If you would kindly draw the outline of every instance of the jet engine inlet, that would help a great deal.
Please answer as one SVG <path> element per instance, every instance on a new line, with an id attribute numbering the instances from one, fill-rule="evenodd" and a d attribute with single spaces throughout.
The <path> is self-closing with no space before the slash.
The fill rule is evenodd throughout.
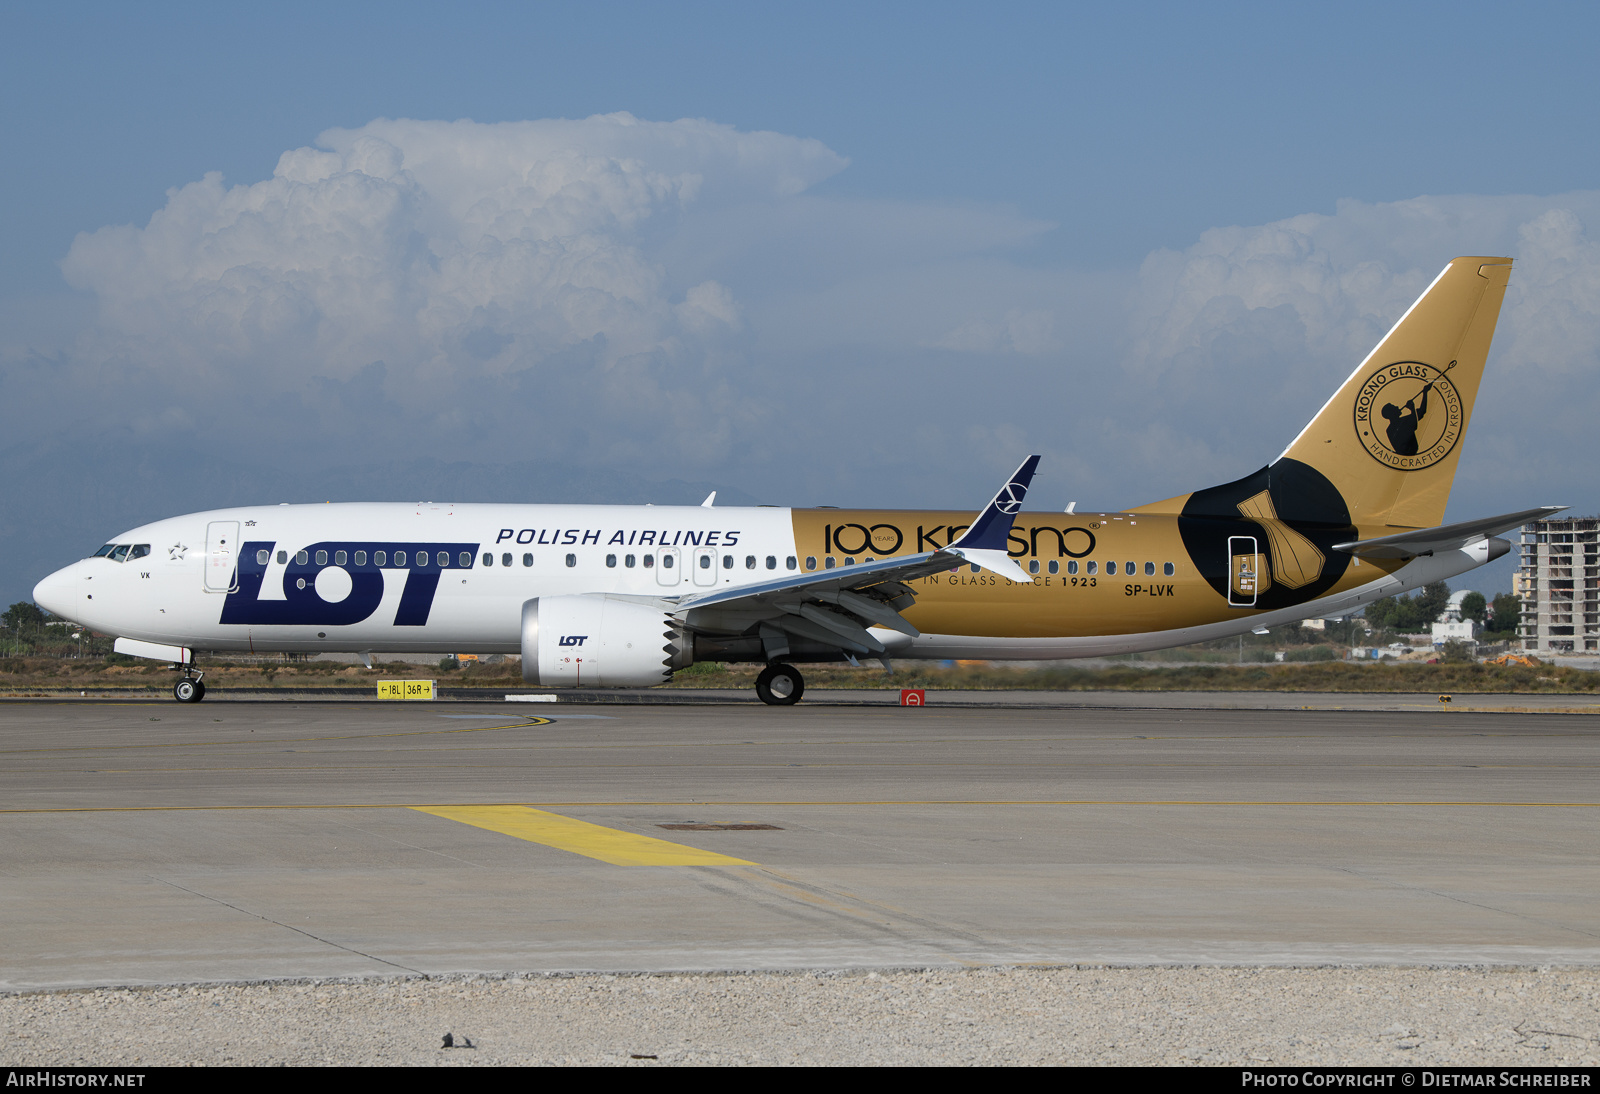
<path id="1" fill-rule="evenodd" d="M 676 621 L 658 608 L 599 595 L 535 597 L 522 606 L 521 639 L 523 678 L 528 684 L 543 687 L 640 687 L 660 684 L 671 678 L 672 670 L 693 663 L 689 645 Z"/>

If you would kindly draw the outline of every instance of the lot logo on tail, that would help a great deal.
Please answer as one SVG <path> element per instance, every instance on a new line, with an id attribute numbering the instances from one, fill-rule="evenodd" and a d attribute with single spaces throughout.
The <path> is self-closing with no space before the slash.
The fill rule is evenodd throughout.
<path id="1" fill-rule="evenodd" d="M 1449 455 L 1462 434 L 1463 414 L 1461 395 L 1446 376 L 1457 363 L 1452 361 L 1443 369 L 1420 362 L 1406 361 L 1386 365 L 1374 372 L 1361 387 L 1355 401 L 1354 422 L 1359 442 L 1376 461 L 1398 470 L 1419 470 L 1432 466 Z"/>

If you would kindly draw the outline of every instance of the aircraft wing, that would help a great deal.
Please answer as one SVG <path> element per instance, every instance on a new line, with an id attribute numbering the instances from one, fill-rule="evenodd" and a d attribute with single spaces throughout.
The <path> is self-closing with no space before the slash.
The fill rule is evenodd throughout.
<path id="1" fill-rule="evenodd" d="M 1532 520 L 1548 518 L 1570 506 L 1545 506 L 1524 511 L 1432 528 L 1411 530 L 1388 536 L 1335 544 L 1332 549 L 1367 558 L 1406 559 L 1460 548 L 1471 542 L 1518 528 Z"/>
<path id="2" fill-rule="evenodd" d="M 880 654 L 886 648 L 866 628 L 879 625 L 915 637 L 921 633 L 899 614 L 915 602 L 915 592 L 904 583 L 969 563 L 1021 583 L 1033 580 L 1007 554 L 1008 537 L 1015 515 L 1019 512 L 1040 458 L 1035 454 L 1027 458 L 958 540 L 936 551 L 799 574 L 748 585 L 666 599 L 673 615 L 686 615 L 694 609 L 720 608 L 730 612 L 749 612 L 760 619 L 760 627 L 835 645 L 849 653 Z"/>

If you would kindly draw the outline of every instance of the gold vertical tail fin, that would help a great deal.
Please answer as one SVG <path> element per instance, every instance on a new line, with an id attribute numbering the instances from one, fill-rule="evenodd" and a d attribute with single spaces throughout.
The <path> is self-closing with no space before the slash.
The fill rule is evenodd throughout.
<path id="1" fill-rule="evenodd" d="M 1353 524 L 1428 527 L 1441 524 L 1510 272 L 1510 258 L 1460 256 L 1450 263 L 1272 466 L 1276 471 L 1286 459 L 1306 465 L 1324 477 L 1343 498 Z"/>

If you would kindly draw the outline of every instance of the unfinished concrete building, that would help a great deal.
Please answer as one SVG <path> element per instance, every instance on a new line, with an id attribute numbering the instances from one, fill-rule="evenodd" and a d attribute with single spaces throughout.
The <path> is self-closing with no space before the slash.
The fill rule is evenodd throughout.
<path id="1" fill-rule="evenodd" d="M 1600 517 L 1578 517 L 1534 521 L 1523 527 L 1514 592 L 1522 603 L 1520 634 L 1523 650 L 1550 653 L 1569 653 L 1600 650 L 1600 545 L 1597 541 Z"/>

